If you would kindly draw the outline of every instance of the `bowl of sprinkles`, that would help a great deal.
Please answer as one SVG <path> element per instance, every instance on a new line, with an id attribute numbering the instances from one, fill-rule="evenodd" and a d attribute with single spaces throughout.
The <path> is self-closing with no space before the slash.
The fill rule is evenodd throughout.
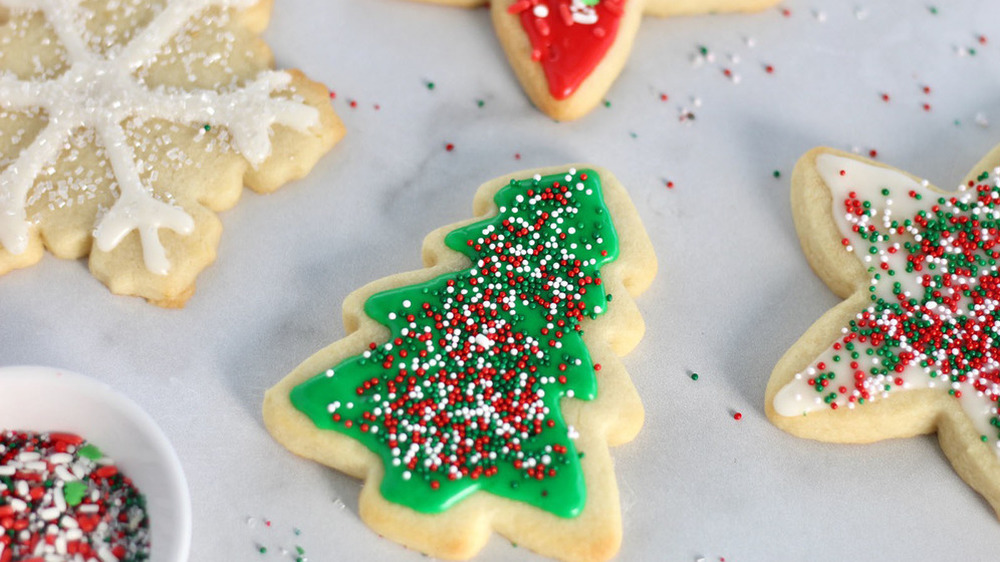
<path id="1" fill-rule="evenodd" d="M 45 366 L 0 367 L 0 562 L 172 562 L 186 560 L 190 546 L 191 508 L 186 481 L 176 454 L 155 422 L 136 404 L 104 383 L 82 375 Z"/>

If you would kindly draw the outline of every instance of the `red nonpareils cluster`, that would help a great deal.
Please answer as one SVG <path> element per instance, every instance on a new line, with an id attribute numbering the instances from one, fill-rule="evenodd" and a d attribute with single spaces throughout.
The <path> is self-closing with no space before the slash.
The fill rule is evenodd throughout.
<path id="1" fill-rule="evenodd" d="M 143 561 L 149 558 L 149 537 L 145 501 L 132 484 L 99 450 L 76 435 L 65 433 L 36 433 L 17 431 L 0 431 L 0 562 L 20 562 L 58 560 L 78 562 Z"/>

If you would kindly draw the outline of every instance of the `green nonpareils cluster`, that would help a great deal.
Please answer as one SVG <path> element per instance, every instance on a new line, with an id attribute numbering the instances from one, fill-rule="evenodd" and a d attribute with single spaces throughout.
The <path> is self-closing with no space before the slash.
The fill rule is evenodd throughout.
<path id="1" fill-rule="evenodd" d="M 601 315 L 608 306 L 599 268 L 617 257 L 617 239 L 596 172 L 571 173 L 513 181 L 496 193 L 497 216 L 451 231 L 444 240 L 447 246 L 468 256 L 471 267 L 417 284 L 375 294 L 365 302 L 366 314 L 389 327 L 390 339 L 348 359 L 292 390 L 291 402 L 320 428 L 338 431 L 355 438 L 382 457 L 386 472 L 380 492 L 388 499 L 426 513 L 440 512 L 477 490 L 528 502 L 565 518 L 579 514 L 586 499 L 578 454 L 559 407 L 562 396 L 593 399 L 597 388 L 595 368 L 583 341 L 581 321 Z"/>

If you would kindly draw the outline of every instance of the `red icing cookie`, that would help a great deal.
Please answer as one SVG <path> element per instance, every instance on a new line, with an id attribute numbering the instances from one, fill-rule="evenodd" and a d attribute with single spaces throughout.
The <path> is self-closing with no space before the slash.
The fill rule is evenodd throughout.
<path id="1" fill-rule="evenodd" d="M 775 4 L 778 0 L 502 0 L 489 3 L 496 33 L 520 82 L 533 103 L 546 114 L 557 120 L 571 120 L 583 116 L 601 102 L 612 83 L 624 67 L 642 15 L 671 16 L 759 10 Z M 485 0 L 430 0 L 449 5 L 475 7 L 488 4 Z"/>

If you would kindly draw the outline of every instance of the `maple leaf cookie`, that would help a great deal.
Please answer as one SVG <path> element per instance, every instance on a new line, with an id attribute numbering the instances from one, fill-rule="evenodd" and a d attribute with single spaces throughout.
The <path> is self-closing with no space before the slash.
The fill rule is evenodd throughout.
<path id="1" fill-rule="evenodd" d="M 645 326 L 632 298 L 650 286 L 657 262 L 635 209 L 621 185 L 604 169 L 581 166 L 527 171 L 494 180 L 480 187 L 474 205 L 477 218 L 433 231 L 424 241 L 425 269 L 384 278 L 350 294 L 343 305 L 347 337 L 316 353 L 265 394 L 264 421 L 274 437 L 291 451 L 367 481 L 360 496 L 360 515 L 376 532 L 432 556 L 466 559 L 480 550 L 494 530 L 518 544 L 549 556 L 574 560 L 607 559 L 617 551 L 622 536 L 619 500 L 608 446 L 632 440 L 643 422 L 642 404 L 618 357 L 637 345 Z"/>
<path id="2" fill-rule="evenodd" d="M 234 206 L 245 184 L 263 193 L 304 175 L 343 134 L 343 128 L 329 104 L 327 89 L 296 71 L 273 71 L 271 51 L 257 36 L 266 25 L 272 3 L 268 0 L 124 0 L 113 2 L 78 0 L 0 0 L 0 274 L 37 263 L 46 248 L 60 258 L 74 259 L 89 255 L 90 271 L 115 293 L 141 296 L 160 306 L 181 307 L 194 291 L 195 276 L 214 260 L 222 226 L 214 213 Z"/>
<path id="3" fill-rule="evenodd" d="M 489 4 L 495 31 L 515 73 L 532 102 L 547 115 L 560 121 L 577 119 L 588 113 L 599 104 L 624 66 L 643 15 L 672 16 L 760 10 L 775 4 L 779 0 L 494 0 L 421 0 L 454 6 L 477 7 Z"/>
<path id="4" fill-rule="evenodd" d="M 957 472 L 1000 513 L 1000 424 L 996 402 L 1000 396 L 1000 270 L 1000 146 L 978 163 L 955 192 L 946 192 L 885 165 L 823 147 L 805 154 L 796 166 L 792 180 L 792 205 L 801 243 L 811 266 L 832 290 L 846 300 L 823 315 L 779 361 L 766 388 L 766 411 L 773 424 L 795 435 L 826 441 L 858 443 L 937 432 L 940 444 Z"/>

